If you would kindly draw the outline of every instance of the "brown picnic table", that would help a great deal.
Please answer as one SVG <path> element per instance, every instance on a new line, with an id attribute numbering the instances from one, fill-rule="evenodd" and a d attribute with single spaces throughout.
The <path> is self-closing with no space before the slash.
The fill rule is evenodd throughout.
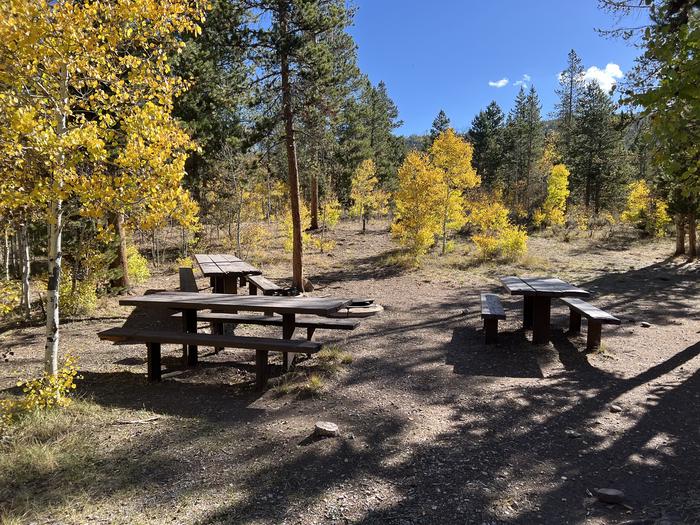
<path id="1" fill-rule="evenodd" d="M 351 304 L 351 299 L 274 296 L 238 295 L 217 293 L 205 294 L 194 292 L 160 292 L 148 295 L 120 298 L 120 305 L 148 308 L 166 308 L 182 312 L 184 333 L 197 334 L 197 311 L 208 310 L 226 313 L 236 313 L 240 311 L 261 312 L 267 314 L 281 314 L 283 339 L 292 339 L 296 326 L 296 316 L 306 314 L 310 315 L 327 316 Z M 186 351 L 188 366 L 196 366 L 198 358 L 198 348 L 194 345 L 188 345 Z M 283 365 L 286 371 L 291 364 L 287 353 L 283 353 Z"/>
<path id="2" fill-rule="evenodd" d="M 203 275 L 209 277 L 213 292 L 218 293 L 236 294 L 238 289 L 238 283 L 241 278 L 250 275 L 261 275 L 262 271 L 233 255 L 225 254 L 195 254 L 194 257 Z"/>
<path id="3" fill-rule="evenodd" d="M 527 329 L 532 328 L 533 333 L 532 342 L 536 344 L 547 344 L 550 340 L 551 298 L 567 297 L 586 297 L 591 294 L 585 290 L 560 279 L 551 277 L 539 277 L 529 278 L 514 276 L 508 276 L 499 278 L 506 289 L 513 295 L 523 295 L 523 326 Z"/>

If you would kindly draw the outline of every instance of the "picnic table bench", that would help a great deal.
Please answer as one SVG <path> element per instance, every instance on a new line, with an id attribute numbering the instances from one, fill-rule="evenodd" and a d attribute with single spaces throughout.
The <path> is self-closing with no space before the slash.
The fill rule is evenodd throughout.
<path id="1" fill-rule="evenodd" d="M 532 328 L 533 333 L 532 338 L 533 344 L 547 344 L 550 339 L 551 305 L 551 298 L 576 297 L 587 297 L 589 292 L 557 278 L 546 277 L 524 278 L 514 276 L 501 277 L 504 287 L 513 295 L 523 295 L 523 328 Z"/>
<path id="2" fill-rule="evenodd" d="M 578 298 L 573 297 L 560 299 L 569 307 L 570 311 L 569 331 L 572 335 L 580 333 L 582 316 L 587 318 L 587 350 L 594 350 L 600 347 L 601 341 L 601 329 L 603 324 L 608 324 L 617 325 L 621 324 L 620 319 Z"/>
<path id="3" fill-rule="evenodd" d="M 196 345 L 256 350 L 256 389 L 261 390 L 267 385 L 269 371 L 268 354 L 272 352 L 313 354 L 321 350 L 322 346 L 320 343 L 298 340 L 192 333 L 160 331 L 156 330 L 141 330 L 122 327 L 108 329 L 98 333 L 99 339 L 111 341 L 117 344 L 145 344 L 147 348 L 147 373 L 149 381 L 161 381 L 161 344 Z M 195 352 L 194 361 L 190 360 L 188 364 L 194 367 L 197 363 L 197 356 Z"/>
<path id="4" fill-rule="evenodd" d="M 484 322 L 484 328 L 485 344 L 491 344 L 496 342 L 498 329 L 498 320 L 506 320 L 506 315 L 501 302 L 498 296 L 493 294 L 482 293 L 480 297 L 481 301 L 481 316 Z"/>
<path id="5" fill-rule="evenodd" d="M 225 293 L 236 294 L 238 289 L 239 280 L 244 278 L 249 275 L 262 275 L 261 271 L 235 256 L 227 254 L 195 254 L 194 257 L 201 270 L 203 275 L 210 278 L 211 285 L 215 293 Z"/>
<path id="6" fill-rule="evenodd" d="M 235 325 L 240 324 L 244 324 L 268 326 L 284 326 L 283 316 L 274 314 L 270 315 L 240 314 L 236 314 L 217 312 L 204 312 L 198 313 L 197 320 L 219 323 L 225 322 Z M 317 329 L 342 330 L 353 330 L 359 326 L 360 322 L 356 319 L 338 319 L 307 315 L 300 315 L 295 318 L 294 328 L 306 328 L 307 332 L 307 340 L 311 340 L 314 334 Z M 183 313 L 177 312 L 173 317 L 182 317 Z"/>
<path id="7" fill-rule="evenodd" d="M 261 275 L 246 275 L 245 278 L 249 285 L 249 295 L 257 295 L 259 290 L 264 295 L 274 295 L 284 289 Z"/>
<path id="8" fill-rule="evenodd" d="M 198 311 L 207 310 L 218 313 L 236 314 L 240 311 L 260 312 L 273 315 L 278 313 L 282 318 L 282 339 L 291 339 L 297 325 L 296 320 L 297 315 L 313 315 L 325 317 L 348 305 L 351 301 L 347 299 L 296 297 L 247 296 L 215 293 L 209 294 L 202 294 L 195 292 L 160 292 L 149 295 L 125 297 L 120 300 L 122 306 L 135 306 L 147 309 L 170 309 L 182 312 L 183 331 L 190 334 L 197 334 Z M 191 341 L 186 344 L 185 354 L 190 365 L 194 366 L 197 361 L 197 341 Z M 290 352 L 282 350 L 283 366 L 285 370 L 289 369 L 292 363 L 289 357 Z"/>

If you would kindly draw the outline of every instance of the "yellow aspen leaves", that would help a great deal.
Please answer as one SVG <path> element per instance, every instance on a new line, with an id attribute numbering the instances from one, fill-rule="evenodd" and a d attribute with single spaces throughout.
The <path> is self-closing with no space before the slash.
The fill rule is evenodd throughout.
<path id="1" fill-rule="evenodd" d="M 350 214 L 355 217 L 360 217 L 362 221 L 362 230 L 365 231 L 366 227 L 366 222 L 374 215 L 382 215 L 387 213 L 387 207 L 389 196 L 379 185 L 376 175 L 376 167 L 374 161 L 370 159 L 366 159 L 357 167 L 353 175 L 351 183 L 351 192 L 350 196 L 353 204 L 350 210 Z"/>

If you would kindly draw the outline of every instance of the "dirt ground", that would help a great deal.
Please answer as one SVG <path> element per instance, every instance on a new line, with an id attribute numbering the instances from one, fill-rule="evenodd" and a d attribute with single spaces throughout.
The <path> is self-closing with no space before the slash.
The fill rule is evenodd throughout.
<path id="1" fill-rule="evenodd" d="M 318 394 L 306 397 L 279 387 L 258 395 L 253 389 L 253 355 L 243 351 L 226 351 L 214 356 L 205 348 L 199 368 L 173 373 L 159 385 L 145 381 L 145 349 L 100 343 L 95 333 L 123 322 L 132 312 L 108 298 L 96 317 L 64 323 L 62 347 L 78 357 L 82 376 L 73 429 L 45 447 L 61 447 L 74 432 L 82 444 L 79 455 L 67 452 L 41 467 L 17 465 L 0 477 L 0 510 L 8 523 L 359 524 L 633 523 L 638 524 L 700 523 L 700 268 L 669 257 L 672 243 L 624 240 L 531 238 L 530 255 L 521 266 L 474 263 L 460 243 L 455 254 L 428 258 L 420 271 L 389 265 L 395 249 L 383 223 L 371 224 L 367 234 L 357 233 L 357 223 L 342 223 L 335 235 L 339 242 L 332 255 L 309 254 L 306 273 L 317 287 L 313 296 L 372 297 L 387 309 L 346 336 L 320 331 L 316 337 L 353 355 L 353 362 L 326 376 Z M 522 328 L 521 300 L 504 294 L 498 275 L 555 275 L 592 291 L 591 301 L 624 320 L 620 327 L 603 327 L 603 348 L 597 353 L 584 353 L 585 337 L 567 338 L 567 308 L 553 302 L 553 343 L 535 348 Z M 0 346 L 15 353 L 0 368 L 0 395 L 16 394 L 15 378 L 38 372 L 43 354 L 41 326 L 3 328 Z M 500 292 L 509 318 L 499 326 L 499 344 L 485 347 L 477 297 L 482 291 Z M 343 435 L 317 441 L 310 436 L 317 420 L 337 422 Z M 593 495 L 596 488 L 615 488 L 626 493 L 623 505 L 602 504 Z M 158 274 L 135 292 L 178 286 L 175 273 Z M 290 265 L 280 256 L 262 269 L 271 279 L 287 279 Z M 172 347 L 164 363 L 176 366 L 178 350 Z M 318 366 L 310 359 L 298 368 L 310 371 Z M 263 328 L 244 328 L 241 333 L 267 333 Z"/>

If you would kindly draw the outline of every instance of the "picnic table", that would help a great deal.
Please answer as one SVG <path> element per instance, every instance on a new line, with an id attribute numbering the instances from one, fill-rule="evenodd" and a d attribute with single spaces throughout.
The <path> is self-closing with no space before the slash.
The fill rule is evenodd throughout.
<path id="1" fill-rule="evenodd" d="M 236 294 L 238 289 L 238 280 L 248 275 L 261 275 L 263 272 L 235 256 L 227 254 L 195 254 L 194 257 L 200 269 L 204 275 L 210 278 L 210 282 L 214 293 L 219 293 Z"/>
<path id="2" fill-rule="evenodd" d="M 349 305 L 352 301 L 348 299 L 247 295 L 248 296 L 217 293 L 205 294 L 194 292 L 160 292 L 148 295 L 120 298 L 120 305 L 147 308 L 166 308 L 182 312 L 184 332 L 197 334 L 197 312 L 203 310 L 234 313 L 241 311 L 260 312 L 268 314 L 280 314 L 282 318 L 282 335 L 284 339 L 292 339 L 296 326 L 296 316 L 305 314 L 310 315 L 328 316 Z M 187 361 L 190 366 L 197 365 L 198 347 L 190 344 L 187 348 Z M 283 365 L 286 370 L 290 364 L 288 355 L 283 353 Z"/>
<path id="3" fill-rule="evenodd" d="M 590 295 L 588 291 L 557 278 L 547 277 L 523 278 L 516 276 L 508 276 L 499 278 L 506 289 L 513 295 L 523 295 L 523 326 L 527 329 L 532 328 L 533 333 L 532 342 L 536 344 L 548 344 L 550 337 L 551 299 L 561 297 L 586 297 Z"/>

